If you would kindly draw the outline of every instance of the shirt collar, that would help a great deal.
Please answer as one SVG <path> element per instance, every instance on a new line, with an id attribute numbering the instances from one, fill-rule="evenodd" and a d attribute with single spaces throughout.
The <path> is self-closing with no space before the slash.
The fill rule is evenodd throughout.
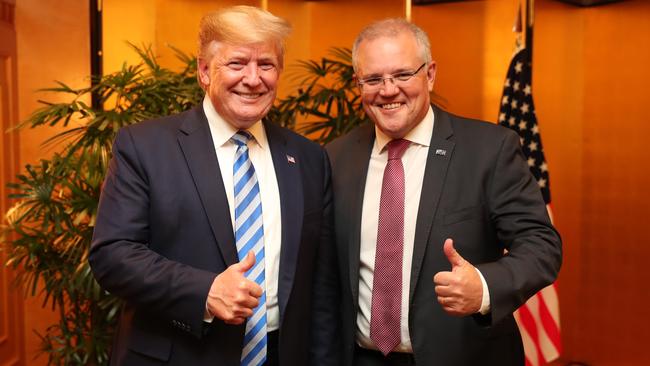
<path id="1" fill-rule="evenodd" d="M 202 106 L 209 123 L 212 136 L 216 146 L 220 147 L 227 143 L 230 139 L 238 130 L 222 118 L 215 109 L 209 97 L 206 95 L 203 100 Z M 246 130 L 253 136 L 253 140 L 265 151 L 268 147 L 268 143 L 263 124 L 261 121 L 257 121 L 250 127 Z"/>
<path id="2" fill-rule="evenodd" d="M 408 132 L 404 139 L 408 140 L 416 144 L 428 147 L 430 145 L 434 123 L 434 114 L 430 105 L 428 111 L 422 121 L 415 126 L 412 130 Z M 375 125 L 376 140 L 375 141 L 374 153 L 381 153 L 387 145 L 392 139 L 385 134 Z"/>

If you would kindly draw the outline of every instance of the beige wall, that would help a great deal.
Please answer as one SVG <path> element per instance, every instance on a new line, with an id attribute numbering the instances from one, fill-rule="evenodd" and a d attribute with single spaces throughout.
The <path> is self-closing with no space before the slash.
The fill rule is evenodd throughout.
<path id="1" fill-rule="evenodd" d="M 650 340 L 650 327 L 644 326 L 645 304 L 650 303 L 645 262 L 650 255 L 649 235 L 644 229 L 650 208 L 647 137 L 650 133 L 644 112 L 650 102 L 646 87 L 650 81 L 650 1 L 634 0 L 584 9 L 551 0 L 537 0 L 536 7 L 533 92 L 550 170 L 554 213 L 565 244 L 565 261 L 559 284 L 565 358 L 601 365 L 637 365 L 650 363 L 645 346 Z M 495 121 L 498 110 L 501 88 L 514 43 L 511 31 L 517 1 L 487 0 L 449 3 L 412 8 L 412 19 L 430 34 L 434 59 L 439 63 L 435 91 L 446 99 L 446 107 L 454 113 Z M 37 106 L 35 90 L 59 79 L 78 87 L 87 83 L 88 68 L 87 2 L 64 0 L 53 2 L 18 0 L 17 5 L 18 44 L 19 112 L 22 119 Z M 178 66 L 167 46 L 167 42 L 189 53 L 195 53 L 195 35 L 200 15 L 205 11 L 237 3 L 257 5 L 263 1 L 144 0 L 140 1 L 104 0 L 105 71 L 117 70 L 124 60 L 137 60 L 122 41 L 152 44 L 164 66 Z M 268 8 L 294 23 L 294 31 L 288 43 L 287 64 L 299 59 L 321 58 L 331 46 L 350 46 L 355 35 L 369 20 L 404 15 L 404 2 L 387 0 L 333 0 L 323 1 L 267 0 Z M 48 154 L 37 145 L 54 132 L 47 129 L 20 132 L 20 165 Z M 39 302 L 28 298 L 25 310 L 25 334 L 30 337 L 32 328 L 42 329 L 49 319 L 38 312 Z M 33 352 L 35 341 L 28 338 L 28 353 Z M 284 78 L 283 93 L 290 89 L 290 83 Z"/>

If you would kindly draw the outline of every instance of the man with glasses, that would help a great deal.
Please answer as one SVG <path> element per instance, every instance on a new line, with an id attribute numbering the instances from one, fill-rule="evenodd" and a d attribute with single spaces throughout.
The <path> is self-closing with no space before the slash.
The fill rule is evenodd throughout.
<path id="1" fill-rule="evenodd" d="M 432 61 L 428 37 L 419 27 L 400 19 L 388 19 L 371 24 L 360 33 L 353 46 L 353 63 L 364 109 L 374 124 L 360 127 L 329 145 L 327 149 L 332 162 L 336 236 L 342 292 L 341 296 L 342 364 L 363 366 L 410 365 L 462 366 L 467 365 L 524 365 L 524 357 L 521 339 L 512 314 L 529 297 L 555 280 L 561 264 L 561 239 L 551 224 L 539 189 L 520 151 L 518 135 L 509 130 L 493 124 L 458 117 L 430 104 L 429 94 L 434 84 L 436 63 Z"/>

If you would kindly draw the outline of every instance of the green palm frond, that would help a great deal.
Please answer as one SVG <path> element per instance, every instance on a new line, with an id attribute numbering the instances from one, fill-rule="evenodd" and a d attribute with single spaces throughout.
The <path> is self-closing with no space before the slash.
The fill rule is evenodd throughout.
<path id="1" fill-rule="evenodd" d="M 361 105 L 359 91 L 353 78 L 354 73 L 351 61 L 351 50 L 344 48 L 331 48 L 330 53 L 334 58 L 323 58 L 319 61 L 312 60 L 300 61 L 289 71 L 289 79 L 297 83 L 295 92 L 277 102 L 275 107 L 267 117 L 271 121 L 296 130 L 321 143 L 327 143 L 356 127 L 369 121 L 365 114 Z"/>
<path id="2" fill-rule="evenodd" d="M 19 269 L 15 279 L 28 296 L 40 296 L 44 304 L 59 312 L 59 322 L 48 327 L 44 333 L 39 335 L 50 365 L 106 365 L 113 332 L 121 304 L 119 300 L 100 288 L 94 279 L 87 260 L 102 182 L 110 160 L 112 142 L 119 128 L 147 119 L 183 111 L 200 102 L 203 93 L 196 83 L 196 63 L 192 57 L 176 52 L 177 56 L 187 65 L 179 73 L 159 66 L 151 47 L 131 45 L 142 61 L 136 65 L 124 65 L 118 72 L 100 77 L 95 86 L 75 89 L 62 82 L 56 82 L 54 87 L 41 90 L 69 97 L 67 102 L 38 101 L 42 105 L 15 128 L 39 128 L 45 126 L 58 126 L 64 129 L 45 141 L 44 146 L 57 151 L 37 164 L 25 166 L 24 172 L 18 175 L 13 183 L 8 184 L 15 205 L 6 213 L 7 224 L 3 229 L 3 249 L 6 253 L 6 265 Z M 91 92 L 99 95 L 101 109 L 95 109 L 87 104 Z"/>

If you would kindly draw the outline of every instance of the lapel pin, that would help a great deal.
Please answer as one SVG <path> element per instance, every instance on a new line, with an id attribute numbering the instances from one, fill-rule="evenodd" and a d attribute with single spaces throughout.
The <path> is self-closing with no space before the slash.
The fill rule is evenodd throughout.
<path id="1" fill-rule="evenodd" d="M 442 149 L 436 149 L 435 153 L 436 155 L 445 156 L 446 154 L 446 150 Z"/>
<path id="2" fill-rule="evenodd" d="M 290 155 L 286 155 L 287 161 L 290 163 L 295 164 L 296 162 L 294 157 Z"/>

